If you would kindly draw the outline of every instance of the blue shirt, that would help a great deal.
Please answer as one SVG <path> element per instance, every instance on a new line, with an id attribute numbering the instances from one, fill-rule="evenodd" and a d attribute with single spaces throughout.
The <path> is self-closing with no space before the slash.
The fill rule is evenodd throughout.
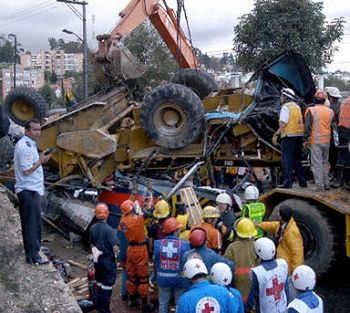
<path id="1" fill-rule="evenodd" d="M 35 191 L 42 195 L 44 194 L 44 180 L 43 169 L 40 165 L 35 171 L 30 174 L 26 176 L 23 172 L 32 168 L 34 163 L 38 162 L 39 158 L 39 154 L 37 148 L 36 142 L 32 139 L 27 136 L 23 136 L 17 143 L 15 147 L 14 156 L 14 166 L 16 182 L 15 185 L 15 192 L 18 193 L 24 190 L 28 190 Z"/>
<path id="2" fill-rule="evenodd" d="M 236 308 L 237 306 L 237 313 L 244 313 L 244 305 L 242 297 L 240 293 L 237 289 L 230 287 L 227 286 L 228 291 L 233 295 L 233 301 Z"/>
<path id="3" fill-rule="evenodd" d="M 215 285 L 206 280 L 204 280 L 199 282 L 192 285 L 188 291 L 183 294 L 180 298 L 176 309 L 176 313 L 191 313 L 200 312 L 209 313 L 213 312 L 228 313 L 238 313 L 238 308 L 233 300 L 233 295 L 224 287 Z"/>
<path id="4" fill-rule="evenodd" d="M 314 309 L 318 307 L 320 305 L 319 300 L 314 294 L 312 291 L 305 291 L 298 295 L 296 298 L 304 302 L 310 309 Z M 299 311 L 298 311 L 293 308 L 289 308 L 288 311 L 288 313 L 299 313 Z"/>

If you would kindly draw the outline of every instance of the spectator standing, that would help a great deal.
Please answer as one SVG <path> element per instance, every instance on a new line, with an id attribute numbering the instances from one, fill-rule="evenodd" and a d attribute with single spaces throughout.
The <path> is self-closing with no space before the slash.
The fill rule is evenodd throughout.
<path id="1" fill-rule="evenodd" d="M 26 259 L 26 263 L 40 265 L 49 263 L 42 259 L 39 253 L 41 248 L 41 197 L 44 193 L 44 178 L 42 165 L 48 162 L 51 154 L 43 152 L 39 154 L 37 148 L 37 142 L 41 134 L 41 126 L 38 120 L 33 119 L 27 122 L 25 126 L 25 135 L 16 143 L 14 154 L 14 166 L 16 182 L 15 185 L 15 191 L 19 200 L 19 211 L 21 223 L 23 241 Z"/>

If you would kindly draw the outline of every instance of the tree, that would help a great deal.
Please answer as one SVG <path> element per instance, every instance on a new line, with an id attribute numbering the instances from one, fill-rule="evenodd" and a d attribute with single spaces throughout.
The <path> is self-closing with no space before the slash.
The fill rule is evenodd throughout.
<path id="1" fill-rule="evenodd" d="M 286 50 L 291 49 L 302 52 L 308 64 L 313 71 L 318 72 L 327 64 L 331 63 L 335 51 L 337 51 L 336 42 L 341 40 L 344 33 L 344 24 L 345 22 L 343 18 L 335 18 L 330 23 L 326 23 L 326 16 L 322 13 L 323 7 L 323 3 L 309 0 L 256 0 L 254 9 L 248 14 L 241 16 L 239 22 L 234 29 L 234 50 L 236 51 L 238 64 L 246 71 L 255 70 L 262 64 L 269 59 Z"/>
<path id="2" fill-rule="evenodd" d="M 13 63 L 14 57 L 14 48 L 13 44 L 9 39 L 4 36 L 6 35 L 1 35 L 0 38 L 0 63 Z"/>
<path id="3" fill-rule="evenodd" d="M 55 100 L 56 100 L 56 96 L 54 91 L 50 86 L 48 83 L 46 83 L 38 90 L 40 94 L 44 97 L 45 101 L 47 102 L 50 107 Z"/>
<path id="4" fill-rule="evenodd" d="M 331 86 L 336 87 L 341 91 L 349 91 L 350 89 L 350 83 L 339 78 L 333 75 L 329 75 L 324 81 L 324 85 L 327 86 Z"/>
<path id="5" fill-rule="evenodd" d="M 58 43 L 56 39 L 52 37 L 48 38 L 48 39 L 50 47 L 50 49 L 54 49 L 58 47 Z"/>
<path id="6" fill-rule="evenodd" d="M 65 50 L 65 53 L 82 53 L 83 51 L 83 47 L 81 42 L 77 41 L 73 41 L 65 42 L 64 39 L 60 38 L 58 40 L 52 37 L 48 38 L 50 49 L 60 49 Z"/>
<path id="7" fill-rule="evenodd" d="M 56 71 L 53 71 L 50 78 L 50 82 L 54 84 L 56 83 L 58 78 L 56 73 L 54 72 Z"/>
<path id="8" fill-rule="evenodd" d="M 166 81 L 171 80 L 177 68 L 177 64 L 174 57 L 169 57 L 171 54 L 164 42 L 158 33 L 150 23 L 149 21 L 146 21 L 131 33 L 125 40 L 125 44 L 136 57 L 139 61 L 147 66 L 146 73 L 141 77 L 140 81 L 141 85 L 147 85 L 152 86 L 157 85 L 162 81 Z"/>

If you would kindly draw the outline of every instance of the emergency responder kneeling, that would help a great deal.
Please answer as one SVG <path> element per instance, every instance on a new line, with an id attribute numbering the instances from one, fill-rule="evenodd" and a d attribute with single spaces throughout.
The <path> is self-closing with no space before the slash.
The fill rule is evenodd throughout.
<path id="1" fill-rule="evenodd" d="M 178 313 L 192 313 L 196 312 L 211 313 L 235 313 L 239 311 L 237 305 L 233 296 L 226 288 L 212 284 L 207 279 L 208 271 L 203 261 L 197 258 L 194 258 L 187 261 L 184 265 L 184 276 L 190 280 L 192 285 L 189 290 L 180 297 L 176 311 Z"/>
<path id="2" fill-rule="evenodd" d="M 148 303 L 148 272 L 149 258 L 144 223 L 144 218 L 141 212 L 135 212 L 135 204 L 130 200 L 126 200 L 121 205 L 121 209 L 123 213 L 119 226 L 120 231 L 124 232 L 125 236 L 129 243 L 127 251 L 127 259 L 126 263 L 127 275 L 127 280 L 126 285 L 130 301 L 129 306 L 136 309 L 138 306 L 138 300 L 137 302 L 138 294 L 141 298 L 142 304 L 142 312 L 150 312 L 151 309 Z"/>
<path id="3" fill-rule="evenodd" d="M 117 274 L 116 267 L 115 255 L 117 255 L 119 251 L 117 244 L 117 231 L 110 226 L 106 222 L 109 215 L 109 211 L 107 205 L 103 203 L 96 205 L 95 213 L 97 221 L 90 229 L 90 242 L 92 250 L 95 272 L 95 277 L 97 285 L 97 292 L 96 297 L 94 300 L 96 308 L 99 313 L 110 313 L 110 302 L 112 293 L 112 289 L 115 283 Z"/>
<path id="4" fill-rule="evenodd" d="M 181 259 L 186 251 L 190 250 L 189 242 L 179 239 L 179 235 L 181 231 L 181 225 L 174 216 L 166 220 L 163 225 L 163 229 L 166 234 L 165 239 L 156 240 L 154 244 L 154 255 L 153 259 L 154 263 L 154 268 L 159 288 L 159 313 L 167 313 L 169 310 L 169 305 L 171 297 L 174 296 L 176 305 L 180 296 L 185 291 L 186 281 L 182 276 L 181 267 Z"/>

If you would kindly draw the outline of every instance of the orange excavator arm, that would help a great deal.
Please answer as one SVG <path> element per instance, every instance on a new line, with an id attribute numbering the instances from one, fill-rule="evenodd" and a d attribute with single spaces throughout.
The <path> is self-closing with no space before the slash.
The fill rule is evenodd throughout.
<path id="1" fill-rule="evenodd" d="M 176 17 L 174 10 L 168 7 L 165 1 L 166 9 L 159 5 L 159 0 L 131 0 L 129 3 L 119 15 L 121 19 L 111 32 L 110 35 L 112 42 L 117 41 L 131 32 L 145 20 L 150 19 L 151 22 L 157 30 L 173 55 L 181 68 L 197 68 L 199 65 L 199 61 L 194 53 L 191 45 L 179 24 L 177 24 Z"/>

